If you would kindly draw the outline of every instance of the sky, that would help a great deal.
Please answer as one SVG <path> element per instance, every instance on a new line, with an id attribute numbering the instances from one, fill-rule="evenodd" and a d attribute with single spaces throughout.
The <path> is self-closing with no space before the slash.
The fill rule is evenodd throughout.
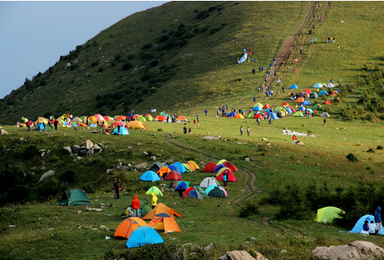
<path id="1" fill-rule="evenodd" d="M 26 78 L 30 79 L 40 72 L 43 73 L 58 61 L 61 55 L 66 55 L 71 51 L 104 30 L 121 20 L 134 13 L 146 10 L 150 8 L 162 5 L 166 1 L 59 1 L 41 1 L 37 2 L 23 1 L 0 1 L 0 100 L 24 84 Z"/>

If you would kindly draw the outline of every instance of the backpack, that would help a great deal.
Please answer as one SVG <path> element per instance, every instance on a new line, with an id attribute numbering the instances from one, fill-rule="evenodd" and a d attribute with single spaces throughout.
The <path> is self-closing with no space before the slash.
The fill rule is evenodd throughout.
<path id="1" fill-rule="evenodd" d="M 117 186 L 118 190 L 121 190 L 121 186 L 120 182 L 117 182 Z"/>

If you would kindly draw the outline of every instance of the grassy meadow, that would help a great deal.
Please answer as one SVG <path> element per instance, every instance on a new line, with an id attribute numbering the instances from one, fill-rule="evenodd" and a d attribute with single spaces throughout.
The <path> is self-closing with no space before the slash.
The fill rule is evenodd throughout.
<path id="1" fill-rule="evenodd" d="M 281 220 L 277 218 L 280 206 L 265 203 L 265 197 L 288 184 L 304 187 L 315 183 L 321 186 L 326 182 L 330 190 L 339 187 L 347 188 L 360 183 L 381 183 L 383 178 L 382 163 L 382 150 L 375 150 L 382 139 L 380 132 L 382 125 L 375 123 L 347 123 L 329 118 L 325 127 L 321 117 L 311 119 L 290 117 L 273 121 L 272 126 L 263 120 L 259 127 L 253 119 L 239 119 L 216 117 L 210 113 L 208 117 L 201 114 L 196 129 L 191 122 L 185 126 L 192 127 L 192 135 L 182 135 L 183 123 L 146 122 L 148 131 L 131 130 L 129 136 L 114 136 L 90 134 L 88 130 L 73 131 L 72 129 L 60 128 L 58 132 L 27 132 L 21 128 L 3 126 L 11 134 L 2 136 L 1 141 L 7 146 L 7 138 L 14 146 L 22 137 L 26 142 L 35 144 L 38 149 L 51 149 L 51 153 L 45 157 L 35 156 L 26 171 L 36 192 L 43 187 L 35 184 L 43 171 L 36 170 L 36 176 L 30 176 L 32 166 L 44 165 L 54 168 L 57 173 L 52 179 L 60 178 L 69 168 L 75 172 L 74 182 L 66 183 L 67 187 L 92 187 L 89 196 L 93 204 L 91 208 L 97 208 L 104 204 L 109 204 L 100 212 L 87 210 L 85 206 L 64 207 L 58 205 L 60 196 L 52 196 L 45 202 L 32 201 L 22 205 L 8 205 L 1 208 L 2 255 L 4 259 L 13 259 L 22 253 L 24 259 L 44 258 L 71 259 L 76 258 L 99 259 L 113 252 L 116 256 L 127 251 L 124 240 L 113 239 L 114 231 L 122 220 L 120 215 L 130 204 L 134 194 L 150 204 L 150 197 L 144 194 L 148 188 L 159 183 L 145 183 L 137 180 L 143 172 L 133 171 L 120 171 L 115 168 L 119 162 L 137 164 L 145 161 L 150 165 L 151 161 L 142 155 L 143 150 L 157 156 L 158 161 L 172 160 L 177 161 L 193 160 L 201 167 L 199 171 L 184 174 L 183 178 L 197 185 L 212 173 L 202 173 L 203 165 L 210 161 L 217 162 L 219 157 L 229 160 L 239 167 L 245 167 L 255 173 L 256 178 L 254 184 L 261 192 L 250 200 L 244 199 L 235 204 L 237 199 L 247 194 L 252 195 L 256 193 L 255 188 L 249 193 L 244 183 L 247 174 L 241 170 L 235 173 L 238 181 L 230 184 L 227 189 L 229 196 L 225 199 L 184 200 L 179 198 L 177 193 L 168 188 L 170 182 L 165 182 L 164 196 L 158 199 L 185 216 L 176 220 L 183 232 L 162 235 L 167 245 L 180 245 L 191 243 L 202 245 L 214 244 L 214 249 L 207 254 L 205 259 L 221 256 L 228 250 L 243 249 L 259 251 L 270 259 L 307 259 L 310 253 L 316 246 L 344 244 L 360 238 L 382 246 L 380 239 L 375 237 L 363 237 L 357 234 L 339 233 L 350 229 L 312 222 L 316 212 L 312 212 L 299 220 Z M 62 146 L 83 142 L 87 139 L 103 143 L 107 146 L 100 155 L 84 158 L 75 162 L 71 156 L 62 154 Z M 282 135 L 283 128 L 305 133 L 310 129 L 316 137 L 299 137 L 305 146 L 291 145 L 291 136 Z M 115 201 L 111 188 L 113 177 L 118 177 L 124 186 L 120 201 Z M 240 212 L 248 203 L 259 205 L 257 213 L 244 218 L 239 217 Z M 240 136 L 239 126 L 252 128 L 251 136 Z M 221 135 L 223 139 L 214 141 L 200 139 L 208 135 Z M 355 163 L 348 161 L 345 156 L 352 152 L 359 160 Z M 190 122 L 195 119 L 195 114 L 186 115 Z M 264 217 L 269 217 L 270 226 L 263 222 Z M 106 169 L 114 169 L 111 175 L 106 174 Z M 255 159 L 249 162 L 245 161 L 246 157 Z M 367 153 L 368 148 L 373 148 L 374 152 Z M 361 132 L 361 128 L 365 129 L 364 134 L 356 134 Z M 247 183 L 251 186 L 251 175 Z M 106 241 L 105 236 L 113 237 Z M 16 225 L 15 229 L 7 226 Z M 103 225 L 110 230 L 99 227 Z M 232 225 L 237 228 L 229 230 Z M 284 248 L 287 252 L 281 253 Z"/>

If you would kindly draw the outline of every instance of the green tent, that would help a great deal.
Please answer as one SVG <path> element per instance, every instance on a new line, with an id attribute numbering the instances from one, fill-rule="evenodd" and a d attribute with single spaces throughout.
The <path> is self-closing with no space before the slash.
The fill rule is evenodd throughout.
<path id="1" fill-rule="evenodd" d="M 193 185 L 192 187 L 196 189 L 202 196 L 203 197 L 207 197 L 207 195 L 204 190 L 203 188 L 198 185 Z"/>
<path id="2" fill-rule="evenodd" d="M 141 200 L 140 203 L 140 207 L 143 213 L 143 216 L 147 215 L 152 209 L 152 207 L 146 202 Z"/>
<path id="3" fill-rule="evenodd" d="M 332 223 L 333 220 L 337 218 L 342 218 L 338 215 L 341 214 L 345 214 L 345 212 L 337 207 L 329 206 L 330 207 L 326 207 L 319 209 L 318 208 L 317 214 L 314 220 L 315 221 L 323 223 Z"/>
<path id="4" fill-rule="evenodd" d="M 140 116 L 136 118 L 136 121 L 145 122 L 146 122 L 146 119 L 142 116 Z"/>
<path id="5" fill-rule="evenodd" d="M 299 111 L 298 111 L 292 116 L 297 117 L 303 117 L 303 113 L 302 113 Z"/>
<path id="6" fill-rule="evenodd" d="M 312 108 L 314 110 L 318 110 L 322 108 L 321 104 L 317 104 L 319 103 L 315 104 Z"/>
<path id="7" fill-rule="evenodd" d="M 70 189 L 65 192 L 66 198 L 63 195 L 64 199 L 60 202 L 60 205 L 66 206 L 83 205 L 88 205 L 92 204 L 90 201 L 90 200 L 84 191 L 79 189 Z"/>
<path id="8" fill-rule="evenodd" d="M 253 118 L 255 116 L 253 115 L 255 114 L 251 113 L 246 117 L 249 118 Z"/>

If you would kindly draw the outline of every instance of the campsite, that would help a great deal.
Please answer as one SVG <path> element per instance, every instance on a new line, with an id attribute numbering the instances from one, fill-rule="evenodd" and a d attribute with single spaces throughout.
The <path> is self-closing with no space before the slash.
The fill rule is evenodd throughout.
<path id="1" fill-rule="evenodd" d="M 355 45 L 345 32 L 356 33 L 357 23 L 365 23 L 367 16 L 375 26 L 380 24 L 381 14 L 360 2 L 352 3 L 356 9 L 343 2 L 288 2 L 284 4 L 256 2 L 190 3 L 172 2 L 161 7 L 148 10 L 127 19 L 139 24 L 140 19 L 147 19 L 153 28 L 144 39 L 126 39 L 131 49 L 123 49 L 117 41 L 121 28 L 118 23 L 58 62 L 51 71 L 33 79 L 27 97 L 25 86 L 0 101 L 2 112 L 0 130 L 0 222 L 1 238 L 0 259 L 52 259 L 164 259 L 164 255 L 180 259 L 216 259 L 233 250 L 245 251 L 254 256 L 259 253 L 269 259 L 314 259 L 313 250 L 318 247 L 348 245 L 357 240 L 370 242 L 384 248 L 382 236 L 368 236 L 360 234 L 364 220 L 372 220 L 376 207 L 384 207 L 383 117 L 382 94 L 384 64 L 366 43 Z M 109 56 L 111 65 L 100 58 L 95 64 L 63 71 L 62 66 L 74 57 L 92 59 L 93 55 Z M 250 73 L 253 67 L 265 66 L 269 72 L 275 57 L 279 68 L 276 76 L 266 77 L 264 72 Z M 142 214 L 139 218 L 127 217 L 134 195 L 139 198 Z M 375 35 L 372 40 L 378 47 L 382 43 L 371 27 L 364 26 L 359 35 Z M 339 58 L 335 43 L 325 43 L 329 29 L 342 45 Z M 284 46 L 295 41 L 303 44 L 304 52 L 300 57 L 300 44 L 290 54 Z M 114 177 L 121 183 L 120 198 L 116 200 L 113 188 Z M 266 37 L 262 30 L 255 30 L 250 24 L 265 25 L 272 35 Z M 159 212 L 152 212 L 152 193 L 157 196 Z M 120 61 L 110 46 L 117 48 L 124 62 Z M 244 9 L 255 8 L 256 15 L 251 12 L 244 17 Z M 125 71 L 122 67 L 128 62 L 136 65 Z M 265 15 L 277 9 L 280 17 Z M 171 10 L 172 19 L 159 14 Z M 250 44 L 247 39 L 255 35 L 255 44 Z M 105 66 L 105 71 L 97 73 L 97 66 Z M 186 17 L 181 26 L 179 12 Z M 321 23 L 317 17 L 324 14 L 326 19 Z M 162 32 L 172 26 L 172 34 Z M 270 84 L 273 95 L 265 92 Z M 310 43 L 313 36 L 317 36 L 317 43 Z M 48 85 L 37 87 L 44 79 Z M 148 18 L 156 15 L 160 16 L 159 20 Z M 358 8 L 364 15 L 355 15 Z M 256 87 L 263 84 L 263 92 Z M 27 122 L 36 123 L 29 128 Z M 104 92 L 95 91 L 99 86 Z M 135 30 L 135 25 L 126 30 Z"/>

